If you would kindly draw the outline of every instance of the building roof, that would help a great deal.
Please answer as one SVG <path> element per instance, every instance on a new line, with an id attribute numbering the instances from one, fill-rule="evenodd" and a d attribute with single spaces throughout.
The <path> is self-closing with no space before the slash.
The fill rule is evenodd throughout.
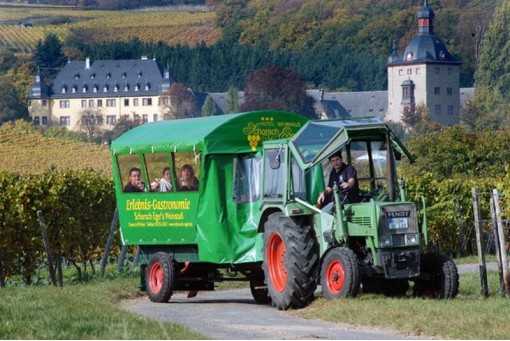
<path id="1" fill-rule="evenodd" d="M 98 97 L 98 93 L 103 97 L 134 96 L 155 96 L 167 90 L 173 81 L 168 71 L 163 72 L 156 61 L 143 57 L 138 60 L 101 60 L 93 61 L 88 58 L 84 61 L 69 61 L 57 76 L 53 83 L 49 87 L 49 96 L 55 98 L 77 98 Z"/>
<path id="2" fill-rule="evenodd" d="M 322 112 L 329 118 L 342 118 L 357 117 L 376 116 L 383 119 L 388 107 L 388 102 L 387 91 L 344 92 L 325 92 L 321 89 L 317 90 L 308 90 L 307 93 L 314 98 L 318 111 Z"/>
<path id="3" fill-rule="evenodd" d="M 445 44 L 433 32 L 433 20 L 435 16 L 433 10 L 428 5 L 427 0 L 425 0 L 423 6 L 417 13 L 418 25 L 418 33 L 409 43 L 405 49 L 403 54 L 399 56 L 394 46 L 392 53 L 388 59 L 388 66 L 397 65 L 432 63 L 447 64 L 461 64 L 460 61 L 450 54 Z"/>

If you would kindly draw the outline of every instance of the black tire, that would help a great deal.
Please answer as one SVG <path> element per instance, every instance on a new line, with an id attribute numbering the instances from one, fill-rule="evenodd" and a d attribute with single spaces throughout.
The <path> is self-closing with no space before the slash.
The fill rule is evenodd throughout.
<path id="1" fill-rule="evenodd" d="M 322 262 L 320 275 L 321 281 L 322 291 L 326 299 L 331 300 L 341 298 L 357 296 L 360 286 L 360 276 L 358 260 L 356 256 L 352 250 L 344 247 L 335 247 L 328 251 Z"/>
<path id="2" fill-rule="evenodd" d="M 176 278 L 175 267 L 171 258 L 167 253 L 161 252 L 157 252 L 151 256 L 146 269 L 146 287 L 150 300 L 157 303 L 167 303 L 172 296 L 175 285 Z"/>
<path id="3" fill-rule="evenodd" d="M 421 255 L 420 265 L 421 267 L 421 277 L 415 281 L 414 294 L 419 297 L 442 299 L 446 299 L 455 298 L 458 293 L 459 285 L 459 277 L 457 268 L 454 262 L 448 257 L 439 253 L 429 253 Z"/>
<path id="4" fill-rule="evenodd" d="M 317 287 L 317 281 L 319 257 L 318 245 L 312 227 L 306 224 L 298 224 L 279 211 L 271 214 L 265 223 L 263 254 L 263 269 L 268 290 L 273 305 L 280 310 L 286 310 L 290 308 L 302 308 L 312 301 L 314 297 L 314 292 Z"/>
<path id="5" fill-rule="evenodd" d="M 269 295 L 268 289 L 264 282 L 264 278 L 262 277 L 257 277 L 250 280 L 250 289 L 253 297 L 256 302 L 260 304 L 267 304 L 271 303 L 271 298 Z"/>

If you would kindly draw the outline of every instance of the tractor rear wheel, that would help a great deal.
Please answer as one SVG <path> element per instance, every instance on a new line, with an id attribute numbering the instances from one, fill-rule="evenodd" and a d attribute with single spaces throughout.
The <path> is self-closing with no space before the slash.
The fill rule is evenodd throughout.
<path id="1" fill-rule="evenodd" d="M 161 252 L 157 252 L 151 256 L 146 269 L 146 287 L 150 300 L 154 302 L 161 303 L 168 302 L 173 293 L 176 279 L 175 267 L 171 258 L 167 253 Z"/>
<path id="2" fill-rule="evenodd" d="M 319 258 L 318 246 L 312 227 L 307 224 L 299 224 L 279 211 L 271 214 L 265 224 L 263 254 L 263 269 L 268 290 L 273 305 L 280 310 L 286 310 L 290 308 L 301 308 L 308 304 L 314 297 L 314 292 L 317 286 L 317 278 Z"/>
<path id="3" fill-rule="evenodd" d="M 421 263 L 420 263 L 422 275 L 415 282 L 414 292 L 415 296 L 418 296 L 430 298 L 445 299 L 455 298 L 458 293 L 459 285 L 459 277 L 457 268 L 454 262 L 448 257 L 439 253 L 429 253 L 421 255 Z"/>
<path id="4" fill-rule="evenodd" d="M 344 247 L 335 247 L 327 252 L 322 263 L 321 270 L 321 281 L 322 291 L 326 299 L 330 300 L 347 297 L 355 297 L 358 293 L 360 285 L 360 277 L 358 261 L 353 251 Z"/>

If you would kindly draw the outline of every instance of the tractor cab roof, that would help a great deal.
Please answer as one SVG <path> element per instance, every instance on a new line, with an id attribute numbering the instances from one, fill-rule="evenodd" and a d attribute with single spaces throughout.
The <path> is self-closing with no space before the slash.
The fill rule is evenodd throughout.
<path id="1" fill-rule="evenodd" d="M 301 163 L 304 164 L 306 169 L 311 168 L 326 157 L 328 157 L 352 141 L 384 141 L 387 134 L 389 134 L 394 148 L 402 154 L 408 156 L 412 161 L 412 156 L 398 138 L 384 122 L 377 118 L 371 117 L 365 118 L 351 119 L 316 120 L 309 122 L 290 140 L 298 152 Z"/>

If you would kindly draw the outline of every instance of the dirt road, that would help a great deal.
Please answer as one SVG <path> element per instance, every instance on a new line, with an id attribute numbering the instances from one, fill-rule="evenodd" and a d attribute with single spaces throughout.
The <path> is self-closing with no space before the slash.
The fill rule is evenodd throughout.
<path id="1" fill-rule="evenodd" d="M 238 289 L 234 290 L 209 292 L 199 292 L 198 297 L 187 299 L 184 293 L 175 293 L 168 304 L 154 304 L 147 297 L 123 302 L 122 306 L 128 310 L 147 317 L 176 323 L 184 325 L 213 339 L 235 339 L 239 340 L 258 339 L 276 340 L 293 339 L 318 339 L 369 340 L 420 339 L 416 336 L 400 334 L 394 331 L 372 328 L 358 328 L 345 324 L 329 323 L 304 319 L 292 316 L 289 312 L 281 311 L 266 305 L 259 305 L 254 302 L 249 289 Z"/>

